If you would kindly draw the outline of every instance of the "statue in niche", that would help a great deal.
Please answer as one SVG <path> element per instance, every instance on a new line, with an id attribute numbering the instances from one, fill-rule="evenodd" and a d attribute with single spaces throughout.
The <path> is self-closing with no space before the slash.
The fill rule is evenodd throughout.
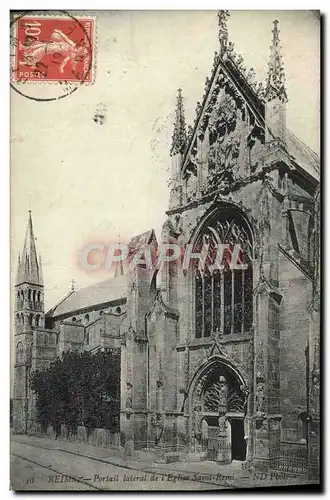
<path id="1" fill-rule="evenodd" d="M 193 418 L 193 423 L 192 428 L 195 439 L 199 442 L 201 441 L 202 433 L 202 418 L 203 420 L 202 413 L 202 408 L 200 404 L 196 404 L 194 407 Z"/>
<path id="2" fill-rule="evenodd" d="M 256 414 L 259 415 L 264 415 L 265 411 L 265 380 L 263 376 L 258 371 L 256 383 L 257 381 L 256 394 Z"/>
<path id="3" fill-rule="evenodd" d="M 127 382 L 127 386 L 126 401 L 126 406 L 127 408 L 131 408 L 132 406 L 132 384 L 129 382 Z"/>

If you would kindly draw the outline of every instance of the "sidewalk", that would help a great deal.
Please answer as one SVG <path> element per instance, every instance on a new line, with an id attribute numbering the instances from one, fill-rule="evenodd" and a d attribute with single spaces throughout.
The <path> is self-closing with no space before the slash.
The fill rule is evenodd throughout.
<path id="1" fill-rule="evenodd" d="M 313 482 L 302 476 L 294 477 L 288 477 L 278 472 L 261 473 L 255 473 L 242 468 L 242 463 L 238 461 L 234 461 L 230 464 L 226 465 L 220 465 L 213 461 L 193 462 L 177 462 L 169 464 L 155 463 L 150 463 L 150 461 L 140 460 L 135 457 L 127 457 L 123 450 L 112 448 L 102 448 L 79 442 L 71 442 L 59 439 L 55 440 L 33 436 L 19 435 L 12 435 L 11 440 L 19 443 L 62 451 L 97 460 L 110 465 L 121 466 L 128 469 L 151 473 L 171 476 L 171 478 L 197 480 L 202 482 L 216 484 L 220 487 L 231 488 L 245 488 L 305 484 L 313 484 Z"/>

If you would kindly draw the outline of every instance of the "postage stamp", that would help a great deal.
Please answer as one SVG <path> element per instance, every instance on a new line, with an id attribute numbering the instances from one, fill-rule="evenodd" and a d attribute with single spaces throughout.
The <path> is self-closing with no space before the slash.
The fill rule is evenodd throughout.
<path id="1" fill-rule="evenodd" d="M 13 81 L 19 82 L 34 81 L 57 82 L 83 82 L 90 83 L 92 79 L 93 41 L 94 35 L 94 20 L 90 18 L 78 19 L 67 17 L 57 17 L 23 16 L 18 19 L 15 28 L 15 59 L 12 74 Z"/>

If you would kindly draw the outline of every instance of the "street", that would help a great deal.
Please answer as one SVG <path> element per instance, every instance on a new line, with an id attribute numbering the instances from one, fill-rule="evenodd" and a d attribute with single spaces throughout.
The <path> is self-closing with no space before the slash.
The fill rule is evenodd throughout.
<path id="1" fill-rule="evenodd" d="M 30 442 L 19 442 L 20 436 L 13 436 L 11 443 L 11 487 L 16 491 L 43 491 L 48 490 L 52 491 L 85 490 L 91 491 L 104 490 L 180 490 L 185 489 L 189 490 L 202 489 L 207 490 L 222 489 L 227 487 L 203 481 L 188 480 L 187 476 L 174 474 L 166 472 L 146 472 L 142 469 L 136 469 L 106 463 L 104 459 L 83 457 L 71 451 L 53 449 L 53 441 L 49 439 L 49 446 L 45 445 L 45 440 L 41 440 L 42 445 L 36 444 L 35 440 Z M 24 436 L 25 440 L 30 439 Z"/>
<path id="2" fill-rule="evenodd" d="M 215 462 L 206 461 L 192 463 L 188 462 L 163 463 L 138 459 L 132 456 L 128 457 L 117 448 L 93 446 L 87 443 L 75 441 L 55 440 L 50 438 L 21 435 L 11 435 L 11 488 L 16 491 L 108 491 L 136 491 L 151 490 L 155 491 L 218 490 L 237 488 L 247 488 L 283 486 L 288 487 L 296 485 L 310 485 L 319 483 L 304 476 L 289 475 L 276 471 L 262 472 L 258 471 L 250 472 L 243 469 L 239 460 L 227 465 L 220 465 Z"/>

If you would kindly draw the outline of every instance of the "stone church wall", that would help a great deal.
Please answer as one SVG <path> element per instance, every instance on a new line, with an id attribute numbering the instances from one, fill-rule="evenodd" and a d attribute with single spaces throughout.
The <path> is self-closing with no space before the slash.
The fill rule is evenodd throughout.
<path id="1" fill-rule="evenodd" d="M 306 376 L 306 360 L 305 351 L 308 339 L 309 317 L 308 308 L 311 295 L 311 282 L 293 264 L 282 256 L 280 264 L 280 285 L 283 296 L 280 317 L 280 389 L 282 421 L 282 433 L 281 440 L 295 442 L 302 438 L 301 429 L 301 424 L 298 419 L 299 414 L 307 409 Z"/>

